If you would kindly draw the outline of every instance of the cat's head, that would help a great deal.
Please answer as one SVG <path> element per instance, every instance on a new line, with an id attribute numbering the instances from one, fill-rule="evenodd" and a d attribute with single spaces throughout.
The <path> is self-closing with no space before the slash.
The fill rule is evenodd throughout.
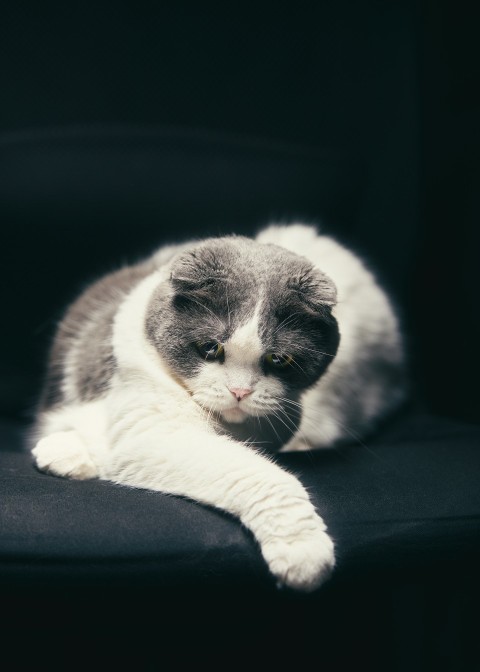
<path id="1" fill-rule="evenodd" d="M 150 339 L 198 404 L 228 423 L 242 423 L 249 418 L 295 415 L 295 399 L 322 375 L 336 354 L 339 338 L 337 323 L 331 311 L 336 299 L 336 290 L 332 281 L 303 258 L 275 245 L 265 245 L 240 236 L 207 240 L 174 260 L 167 290 L 152 299 L 147 320 L 147 332 Z"/>

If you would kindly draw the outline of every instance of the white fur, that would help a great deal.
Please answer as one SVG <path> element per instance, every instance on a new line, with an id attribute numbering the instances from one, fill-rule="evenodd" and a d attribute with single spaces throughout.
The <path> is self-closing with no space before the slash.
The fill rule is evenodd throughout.
<path id="1" fill-rule="evenodd" d="M 39 468 L 60 475 L 78 478 L 98 477 L 120 483 L 185 496 L 225 510 L 237 516 L 255 535 L 268 566 L 279 583 L 304 591 L 313 590 L 325 580 L 334 565 L 333 544 L 305 489 L 295 477 L 250 447 L 217 433 L 207 409 L 216 408 L 228 421 L 241 421 L 247 413 L 264 412 L 268 400 L 282 389 L 272 376 L 268 381 L 260 375 L 259 360 L 262 353 L 258 330 L 258 316 L 261 310 L 261 296 L 255 314 L 249 322 L 238 329 L 224 345 L 227 356 L 223 367 L 214 362 L 206 364 L 196 378 L 188 382 L 189 388 L 174 376 L 146 336 L 144 326 L 147 308 L 153 292 L 168 276 L 169 264 L 176 250 L 171 247 L 157 253 L 154 258 L 164 266 L 141 281 L 123 301 L 114 323 L 113 344 L 117 370 L 108 392 L 99 400 L 83 404 L 73 403 L 45 414 L 41 422 L 40 438 L 33 452 Z M 395 317 L 371 275 L 356 258 L 332 240 L 315 234 L 314 230 L 301 225 L 286 227 L 271 227 L 258 237 L 258 241 L 276 243 L 308 258 L 333 278 L 337 285 L 339 300 L 335 313 L 341 328 L 341 343 L 338 355 L 319 383 L 303 395 L 304 415 L 298 434 L 286 446 L 292 450 L 329 445 L 347 430 L 341 424 L 341 414 L 332 387 L 348 383 L 348 368 L 360 344 L 358 339 L 366 319 L 374 325 L 371 337 L 379 340 L 396 338 Z M 376 410 L 382 390 L 369 389 L 364 402 Z M 252 388 L 252 392 L 238 403 L 228 389 Z M 65 384 L 69 400 L 74 397 L 73 382 Z M 362 303 L 361 315 L 354 305 Z"/>

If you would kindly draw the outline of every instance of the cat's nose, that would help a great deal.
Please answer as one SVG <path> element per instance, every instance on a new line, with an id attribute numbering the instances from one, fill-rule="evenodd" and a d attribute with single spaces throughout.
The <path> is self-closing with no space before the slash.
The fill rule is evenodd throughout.
<path id="1" fill-rule="evenodd" d="M 252 392 L 252 389 L 248 388 L 228 388 L 231 393 L 236 397 L 237 401 L 241 401 L 241 400 Z"/>

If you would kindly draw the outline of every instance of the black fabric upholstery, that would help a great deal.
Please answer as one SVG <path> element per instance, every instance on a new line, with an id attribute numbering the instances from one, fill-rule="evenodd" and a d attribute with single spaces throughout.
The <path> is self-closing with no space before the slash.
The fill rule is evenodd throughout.
<path id="1" fill-rule="evenodd" d="M 66 581 L 121 585 L 126 581 L 157 586 L 207 581 L 229 585 L 238 580 L 253 585 L 264 582 L 266 589 L 276 590 L 252 537 L 233 517 L 181 498 L 96 481 L 71 481 L 42 474 L 33 468 L 31 456 L 24 446 L 22 427 L 5 421 L 0 427 L 0 440 L 2 459 L 1 492 L 8 507 L 2 508 L 0 526 L 2 532 L 0 583 L 4 586 L 35 584 L 46 577 Z M 406 411 L 371 440 L 332 451 L 279 455 L 277 461 L 296 474 L 310 491 L 337 544 L 338 564 L 335 570 L 339 577 L 358 571 L 367 573 L 386 569 L 416 570 L 441 564 L 454 573 L 480 561 L 480 489 L 479 428 Z"/>
<path id="2" fill-rule="evenodd" d="M 0 590 L 3 597 L 3 630 L 12 636 L 22 627 L 37 650 L 16 651 L 18 660 L 35 661 L 53 670 L 79 646 L 79 637 L 89 645 L 77 651 L 77 661 L 140 666 L 194 664 L 201 658 L 221 669 L 234 650 L 237 664 L 250 664 L 261 655 L 273 665 L 308 664 L 320 655 L 324 665 L 350 670 L 360 659 L 364 669 L 408 669 L 413 659 L 420 669 L 467 669 L 476 652 L 475 620 L 479 591 L 480 527 L 480 429 L 406 410 L 370 440 L 333 451 L 279 456 L 279 462 L 299 475 L 325 517 L 337 546 L 338 564 L 331 580 L 316 594 L 301 596 L 276 589 L 250 533 L 229 515 L 187 500 L 96 481 L 74 482 L 36 472 L 24 443 L 25 427 L 13 421 L 1 422 Z M 54 632 L 61 658 L 45 656 L 44 643 Z"/>

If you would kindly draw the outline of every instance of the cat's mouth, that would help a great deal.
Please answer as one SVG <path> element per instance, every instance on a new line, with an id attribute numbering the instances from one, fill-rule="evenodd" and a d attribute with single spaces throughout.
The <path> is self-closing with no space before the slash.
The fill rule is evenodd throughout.
<path id="1" fill-rule="evenodd" d="M 229 423 L 233 423 L 237 424 L 242 422 L 248 418 L 249 414 L 247 413 L 238 406 L 233 408 L 232 408 L 221 411 L 221 415 L 224 420 Z"/>

